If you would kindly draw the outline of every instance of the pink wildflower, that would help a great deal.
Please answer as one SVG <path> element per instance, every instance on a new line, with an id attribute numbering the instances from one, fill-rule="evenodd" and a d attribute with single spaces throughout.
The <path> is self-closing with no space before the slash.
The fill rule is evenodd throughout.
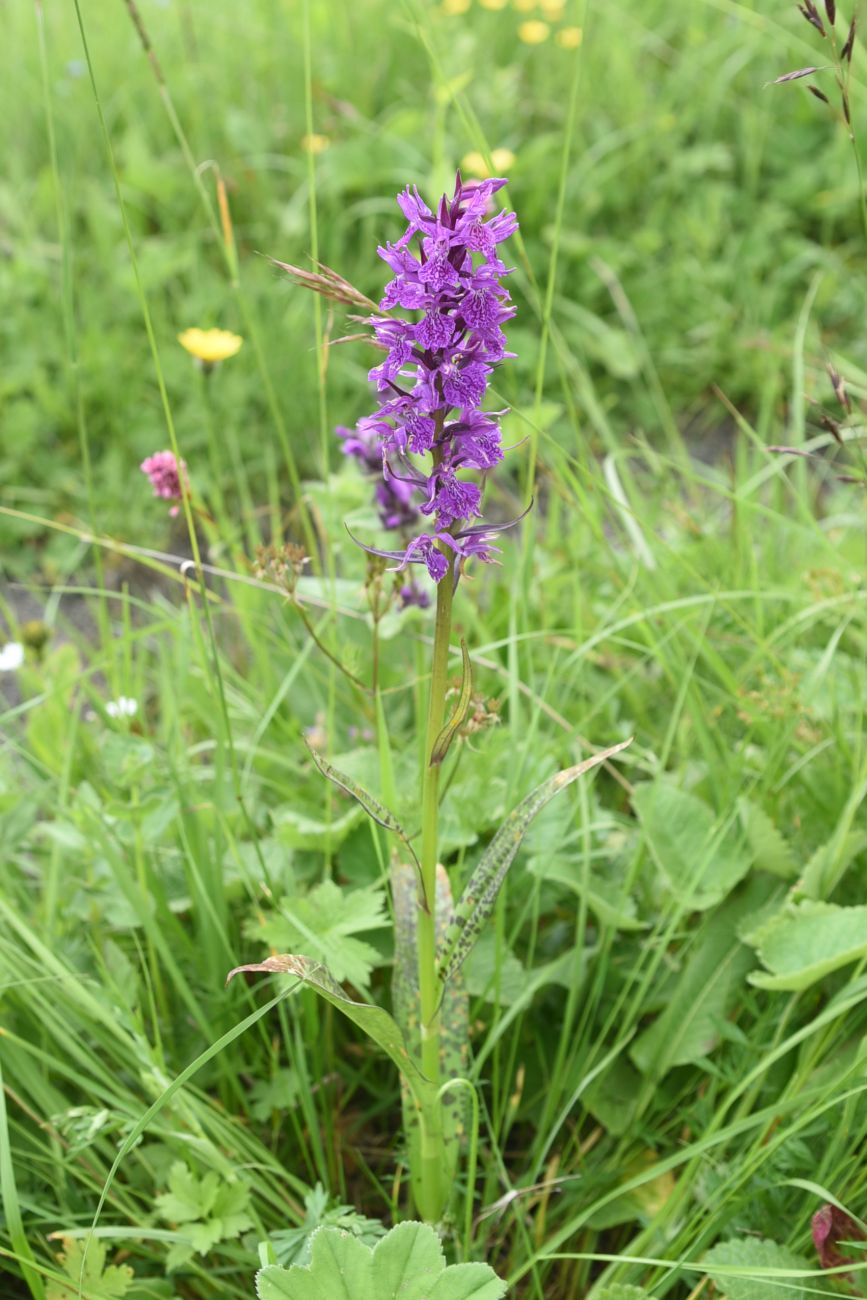
<path id="1" fill-rule="evenodd" d="M 168 449 L 153 454 L 142 462 L 140 468 L 148 477 L 152 485 L 154 496 L 166 499 L 179 500 L 182 496 L 181 474 L 184 479 L 184 485 L 188 491 L 187 467 L 184 461 L 180 461 L 180 471 L 174 454 Z M 170 513 L 174 516 L 179 510 L 175 506 Z"/>

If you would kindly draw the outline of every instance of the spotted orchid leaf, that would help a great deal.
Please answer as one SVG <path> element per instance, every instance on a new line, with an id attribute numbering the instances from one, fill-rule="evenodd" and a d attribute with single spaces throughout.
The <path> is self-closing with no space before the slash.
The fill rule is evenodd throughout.
<path id="1" fill-rule="evenodd" d="M 552 798 L 581 776 L 622 751 L 631 743 L 631 739 L 597 753 L 575 766 L 562 770 L 541 784 L 515 808 L 495 834 L 467 883 L 456 908 L 455 915 L 438 953 L 440 979 L 445 982 L 452 978 L 460 968 L 473 946 L 484 923 L 492 913 L 499 890 L 531 822 Z"/>
<path id="2" fill-rule="evenodd" d="M 418 887 L 415 873 L 408 865 L 395 862 L 392 867 L 391 880 L 395 919 L 395 959 L 392 988 L 392 995 L 395 1017 L 410 1051 L 418 1057 L 420 1053 L 420 1004 L 417 938 Z M 440 1080 L 465 1077 L 468 1069 L 469 1007 L 467 992 L 460 977 L 456 976 L 445 988 L 439 1010 L 440 1034 Z M 450 1178 L 455 1169 L 466 1122 L 466 1090 L 462 1088 L 444 1093 L 442 1120 L 446 1162 Z M 419 1168 L 419 1161 L 413 1157 L 420 1142 L 420 1117 L 417 1104 L 402 1075 L 402 1102 L 405 1132 L 411 1149 L 410 1168 L 413 1173 Z M 447 872 L 441 865 L 437 870 L 436 893 L 436 929 L 438 941 L 442 941 L 453 916 L 453 903 Z M 413 1183 L 413 1191 L 417 1198 L 420 1188 Z"/>

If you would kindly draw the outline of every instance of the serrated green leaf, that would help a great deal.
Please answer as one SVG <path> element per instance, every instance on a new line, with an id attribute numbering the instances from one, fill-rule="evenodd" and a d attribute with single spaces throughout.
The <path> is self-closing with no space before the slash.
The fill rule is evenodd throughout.
<path id="1" fill-rule="evenodd" d="M 282 899 L 279 908 L 273 912 L 260 914 L 245 926 L 245 933 L 273 950 L 307 949 L 308 955 L 318 957 L 338 981 L 347 980 L 364 992 L 368 989 L 372 970 L 384 960 L 376 947 L 354 936 L 359 933 L 382 928 L 387 925 L 385 891 L 372 887 L 345 891 L 333 881 L 323 881 L 306 895 Z"/>
<path id="2" fill-rule="evenodd" d="M 372 1250 L 350 1235 L 328 1227 L 319 1228 L 313 1236 L 310 1265 L 289 1267 L 269 1266 L 258 1272 L 256 1283 L 258 1300 L 501 1300 L 507 1288 L 487 1264 L 446 1265 L 439 1239 L 433 1229 L 423 1223 L 405 1222 L 392 1229 Z"/>
<path id="3" fill-rule="evenodd" d="M 77 1300 L 82 1291 L 92 1300 L 123 1300 L 135 1280 L 133 1270 L 126 1266 L 106 1265 L 107 1248 L 96 1236 L 79 1240 L 68 1238 L 64 1239 L 59 1265 L 69 1278 L 69 1282 L 52 1280 L 47 1283 L 46 1300 Z"/>
<path id="4" fill-rule="evenodd" d="M 703 800 L 680 789 L 666 778 L 637 786 L 631 799 L 641 822 L 652 856 L 666 885 L 685 911 L 706 910 L 723 899 L 749 871 L 752 861 L 752 853 L 745 840 L 723 828 L 713 811 Z"/>
<path id="5" fill-rule="evenodd" d="M 764 810 L 743 796 L 738 801 L 738 809 L 741 825 L 752 853 L 755 867 L 783 878 L 796 876 L 798 868 L 792 849 Z"/>
<path id="6" fill-rule="evenodd" d="M 758 987 L 779 991 L 801 991 L 832 972 L 867 954 L 867 905 L 848 907 L 806 900 L 798 904 L 790 904 L 750 934 L 749 939 L 756 948 L 759 957 L 770 973 L 754 972 L 749 976 L 750 982 Z"/>
<path id="7" fill-rule="evenodd" d="M 799 1271 L 808 1271 L 810 1266 L 804 1258 L 770 1240 L 750 1238 L 719 1243 L 705 1254 L 702 1262 L 721 1295 L 730 1300 L 767 1300 L 772 1289 L 774 1295 L 785 1295 L 787 1300 L 803 1300 L 805 1294 L 804 1287 L 791 1275 Z"/>
<path id="8" fill-rule="evenodd" d="M 581 763 L 557 773 L 541 784 L 516 807 L 496 833 L 472 874 L 455 909 L 455 918 L 438 953 L 440 979 L 447 981 L 459 969 L 475 942 L 484 923 L 491 914 L 502 882 L 517 853 L 526 830 L 534 818 L 555 795 L 581 776 L 623 750 L 631 743 L 631 739 L 598 753 Z"/>
<path id="9" fill-rule="evenodd" d="M 462 682 L 459 695 L 453 714 L 437 737 L 432 748 L 429 765 L 434 766 L 442 763 L 454 738 L 465 719 L 471 702 L 473 685 L 472 666 L 466 642 L 462 637 L 461 644 L 463 667 Z"/>

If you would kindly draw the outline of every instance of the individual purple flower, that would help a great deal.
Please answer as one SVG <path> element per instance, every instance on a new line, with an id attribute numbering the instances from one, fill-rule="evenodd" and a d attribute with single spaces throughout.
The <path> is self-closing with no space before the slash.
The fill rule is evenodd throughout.
<path id="1" fill-rule="evenodd" d="M 149 478 L 155 497 L 173 500 L 180 500 L 183 494 L 181 481 L 182 475 L 184 487 L 189 490 L 186 464 L 182 459 L 179 465 L 172 451 L 166 450 L 152 454 L 141 463 L 140 468 Z M 175 516 L 178 512 L 178 507 L 173 507 L 170 513 Z"/>
<path id="2" fill-rule="evenodd" d="M 443 196 L 435 211 L 426 206 L 415 187 L 405 189 L 396 199 L 408 224 L 402 238 L 377 250 L 392 272 L 379 307 L 384 314 L 397 308 L 419 315 L 411 320 L 383 315 L 370 318 L 376 341 L 386 356 L 369 374 L 381 397 L 377 411 L 359 421 L 354 434 L 344 430 L 344 450 L 381 474 L 380 516 L 386 527 L 396 527 L 392 520 L 414 511 L 431 520 L 428 530 L 408 539 L 403 550 L 371 551 L 398 560 L 397 570 L 422 563 L 435 583 L 441 581 L 454 563 L 457 573 L 471 555 L 490 563 L 498 551 L 489 538 L 500 529 L 470 523 L 481 516 L 481 485 L 462 476 L 468 471 L 485 474 L 502 459 L 499 417 L 504 413 L 481 411 L 494 370 L 508 354 L 503 327 L 515 314 L 503 277 L 509 273 L 498 257 L 498 246 L 518 228 L 513 213 L 491 211 L 493 197 L 507 182 L 502 177 L 464 184 L 458 172 L 453 196 Z M 400 498 L 401 511 L 385 509 L 384 496 Z"/>

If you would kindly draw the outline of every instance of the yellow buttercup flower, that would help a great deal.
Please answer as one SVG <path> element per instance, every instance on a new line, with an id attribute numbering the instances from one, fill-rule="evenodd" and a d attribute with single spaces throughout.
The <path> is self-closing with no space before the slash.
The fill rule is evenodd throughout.
<path id="1" fill-rule="evenodd" d="M 508 0 L 478 0 L 481 6 L 489 10 L 500 10 L 504 8 L 508 2 Z"/>
<path id="2" fill-rule="evenodd" d="M 558 31 L 555 38 L 558 44 L 565 49 L 576 49 L 581 45 L 583 37 L 583 33 L 581 28 L 576 26 L 567 26 Z"/>
<path id="3" fill-rule="evenodd" d="M 509 171 L 515 161 L 515 154 L 509 148 L 496 148 L 490 154 L 493 170 L 489 168 L 483 155 L 477 151 L 468 152 L 461 161 L 461 170 L 468 175 L 483 180 L 495 175 L 500 176 Z"/>
<path id="4" fill-rule="evenodd" d="M 532 12 L 537 6 L 537 0 L 513 0 L 514 8 L 520 12 Z"/>
<path id="5" fill-rule="evenodd" d="M 322 134 L 310 133 L 301 137 L 300 143 L 302 150 L 313 154 L 317 154 L 321 153 L 329 147 L 330 141 L 328 137 Z"/>
<path id="6" fill-rule="evenodd" d="M 451 15 L 456 15 L 466 13 L 470 6 L 471 0 L 442 0 L 442 8 L 444 13 Z"/>
<path id="7" fill-rule="evenodd" d="M 555 21 L 562 17 L 565 9 L 565 0 L 540 0 L 541 8 L 546 18 Z"/>
<path id="8" fill-rule="evenodd" d="M 539 20 L 531 20 L 521 24 L 518 29 L 518 33 L 520 40 L 529 45 L 540 44 L 548 38 L 550 31 L 549 23 Z"/>
<path id="9" fill-rule="evenodd" d="M 209 367 L 217 364 L 235 355 L 242 348 L 243 338 L 229 331 L 216 328 L 205 330 L 198 328 L 190 328 L 178 335 L 178 340 L 187 352 L 203 365 Z"/>

